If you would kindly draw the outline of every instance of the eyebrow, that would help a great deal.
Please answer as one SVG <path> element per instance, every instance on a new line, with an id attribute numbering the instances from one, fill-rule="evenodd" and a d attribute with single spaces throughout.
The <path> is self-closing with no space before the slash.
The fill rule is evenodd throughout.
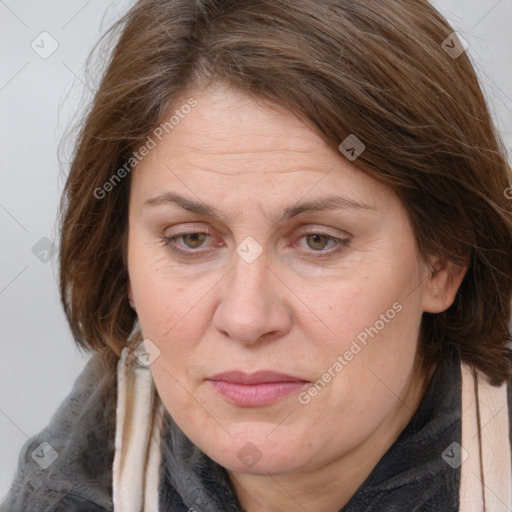
<path id="1" fill-rule="evenodd" d="M 331 195 L 326 197 L 293 205 L 284 209 L 275 222 L 285 221 L 306 212 L 342 209 L 350 209 L 371 210 L 376 211 L 375 207 L 358 201 L 341 196 L 335 196 Z M 149 198 L 144 202 L 143 206 L 154 206 L 166 204 L 175 204 L 188 211 L 207 216 L 223 221 L 224 217 L 222 213 L 218 209 L 213 206 L 191 200 L 172 192 L 166 192 L 157 196 Z"/>

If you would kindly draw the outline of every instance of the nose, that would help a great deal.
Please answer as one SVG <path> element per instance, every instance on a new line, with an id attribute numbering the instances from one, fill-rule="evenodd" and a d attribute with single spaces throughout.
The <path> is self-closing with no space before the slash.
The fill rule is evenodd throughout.
<path id="1" fill-rule="evenodd" d="M 234 267 L 219 284 L 220 288 L 220 299 L 213 318 L 213 327 L 230 338 L 246 345 L 253 345 L 264 340 L 268 341 L 285 335 L 291 327 L 291 311 L 288 304 L 283 300 L 288 289 L 284 283 L 268 265 L 267 259 L 264 252 L 256 260 L 249 263 L 237 255 L 234 259 Z"/>

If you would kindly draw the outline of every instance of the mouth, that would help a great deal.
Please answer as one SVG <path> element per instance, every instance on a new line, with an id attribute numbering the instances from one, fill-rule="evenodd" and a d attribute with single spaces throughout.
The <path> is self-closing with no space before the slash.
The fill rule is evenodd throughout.
<path id="1" fill-rule="evenodd" d="M 277 402 L 294 392 L 297 392 L 305 386 L 312 383 L 300 377 L 269 371 L 260 371 L 255 373 L 249 374 L 239 371 L 231 371 L 217 374 L 207 380 L 218 394 L 230 403 L 243 407 L 259 407 L 269 405 Z"/>

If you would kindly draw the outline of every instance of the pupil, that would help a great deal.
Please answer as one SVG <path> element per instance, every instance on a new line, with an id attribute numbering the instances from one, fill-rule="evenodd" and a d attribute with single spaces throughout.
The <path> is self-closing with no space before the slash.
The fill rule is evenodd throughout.
<path id="1" fill-rule="evenodd" d="M 319 240 L 321 240 L 324 236 L 325 235 L 320 235 L 316 234 L 318 235 L 311 235 L 311 238 L 313 238 L 313 241 L 316 245 L 316 243 L 320 243 Z"/>
<path id="2" fill-rule="evenodd" d="M 201 241 L 199 238 L 201 234 L 199 233 L 195 233 L 187 235 L 188 238 L 191 239 L 192 242 L 196 242 Z"/>

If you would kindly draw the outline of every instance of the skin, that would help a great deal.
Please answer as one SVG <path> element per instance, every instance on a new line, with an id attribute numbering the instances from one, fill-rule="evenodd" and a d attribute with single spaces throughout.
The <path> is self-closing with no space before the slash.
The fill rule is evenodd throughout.
<path id="1" fill-rule="evenodd" d="M 161 352 L 150 366 L 158 392 L 169 413 L 194 444 L 227 469 L 242 506 L 249 512 L 337 511 L 344 506 L 399 435 L 419 405 L 432 373 L 419 371 L 416 356 L 421 313 L 443 311 L 451 305 L 466 269 L 419 253 L 410 220 L 394 192 L 364 174 L 341 154 L 332 151 L 316 133 L 282 107 L 255 101 L 241 93 L 219 86 L 205 90 L 188 91 L 182 103 L 192 96 L 199 102 L 132 171 L 129 213 L 128 261 L 130 301 L 137 312 L 143 337 L 151 340 Z M 314 383 L 346 352 L 357 335 L 376 323 L 397 302 L 403 307 L 306 405 L 300 402 L 296 392 L 267 407 L 241 407 L 227 402 L 206 379 L 219 372 L 236 369 L 250 373 L 263 369 L 292 374 Z M 307 212 L 282 222 L 274 219 L 282 210 L 299 202 L 317 199 L 335 193 L 369 207 Z M 188 211 L 172 203 L 144 206 L 145 201 L 167 191 L 219 208 L 224 220 Z M 249 236 L 257 241 L 263 252 L 250 264 L 238 255 L 235 249 Z M 173 245 L 200 257 L 180 256 L 162 243 L 162 237 L 191 232 L 192 228 L 210 234 L 177 238 Z M 250 468 L 236 454 L 250 441 L 261 458 Z M 313 255 L 336 250 L 330 256 L 316 259 Z M 328 236 L 349 241 L 340 245 Z M 305 235 L 317 233 L 325 235 L 318 238 Z"/>

